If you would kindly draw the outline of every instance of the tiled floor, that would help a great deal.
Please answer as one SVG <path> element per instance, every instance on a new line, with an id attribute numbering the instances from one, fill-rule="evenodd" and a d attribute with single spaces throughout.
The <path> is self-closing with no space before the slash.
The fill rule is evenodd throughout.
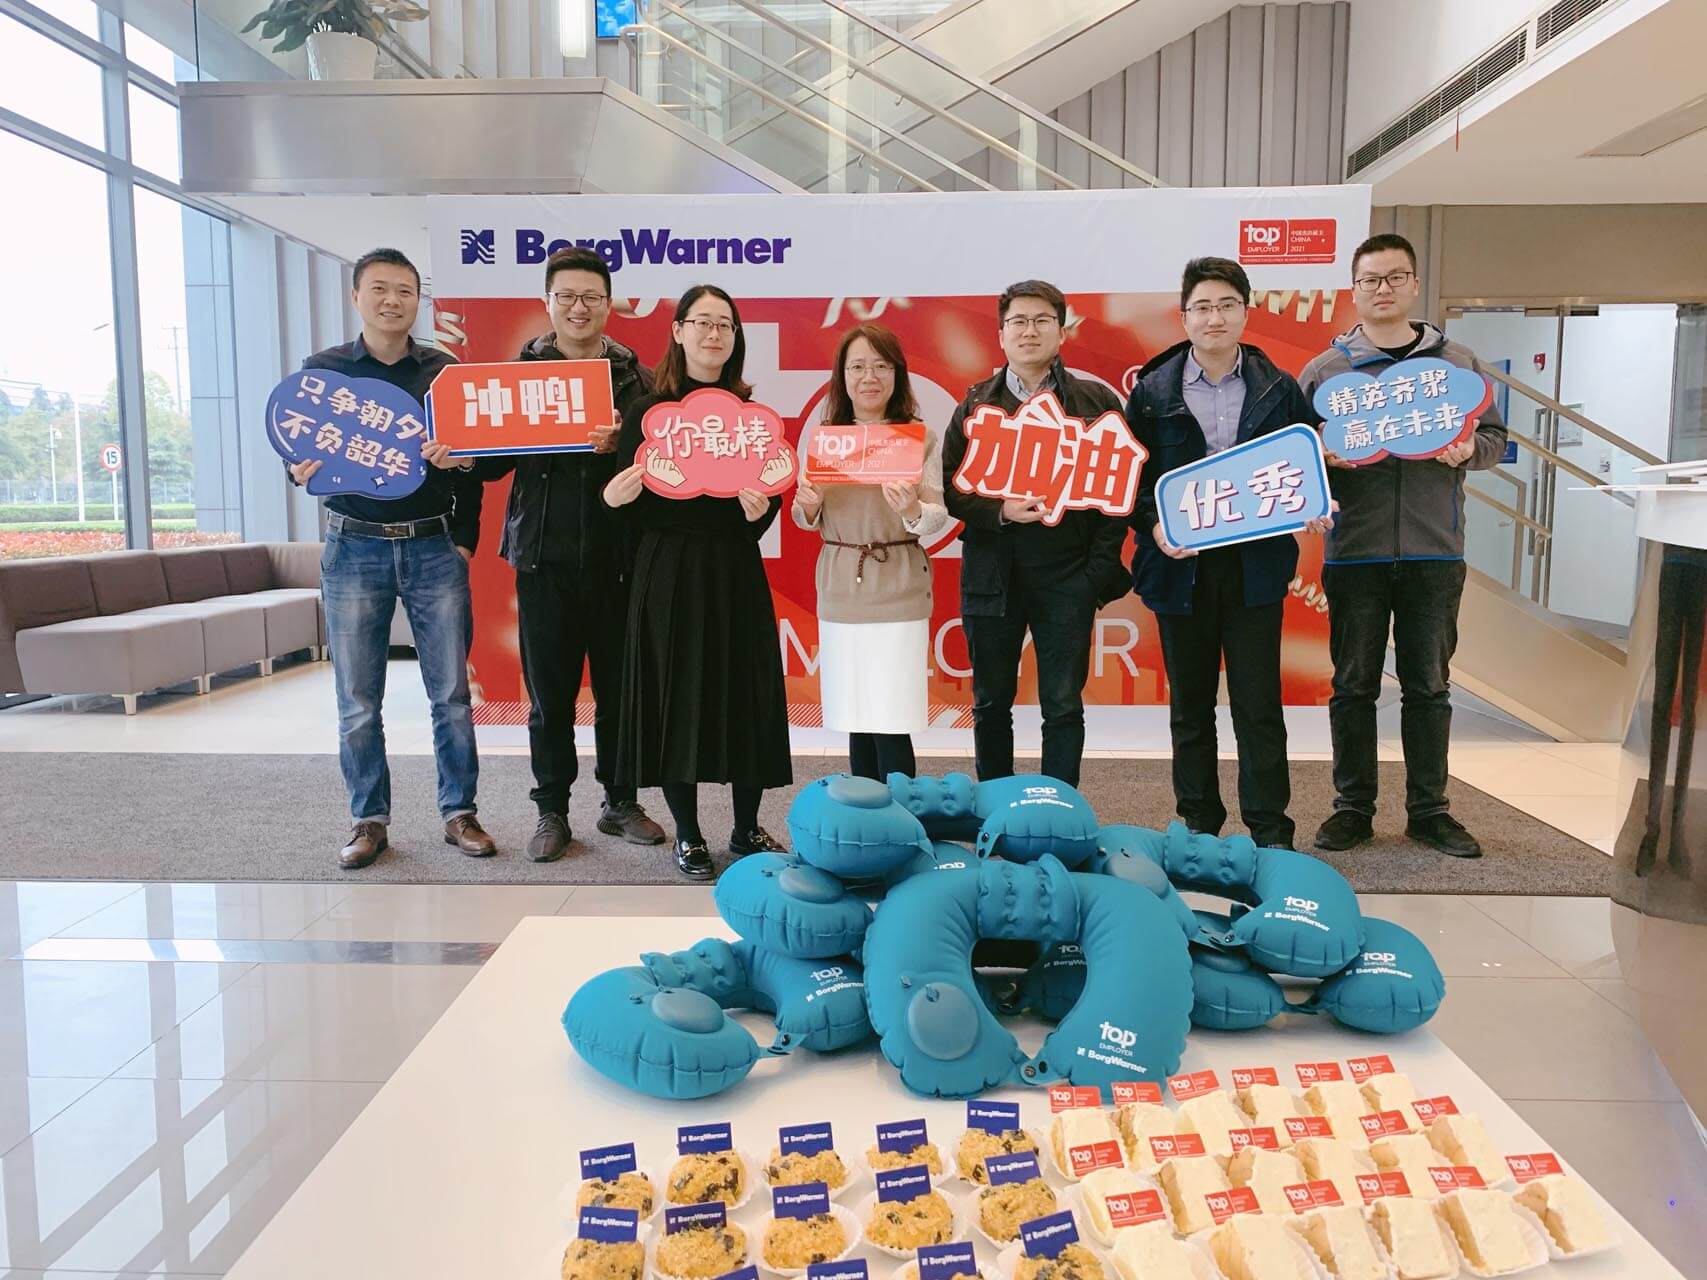
<path id="1" fill-rule="evenodd" d="M 91 1280 L 97 1276 L 220 1276 L 467 983 L 480 959 L 524 915 L 713 915 L 706 888 L 0 883 L 0 1280 Z M 1637 1023 L 1638 995 L 1613 946 L 1614 907 L 1603 899 L 1366 897 L 1365 909 L 1404 924 L 1428 942 L 1448 977 L 1450 996 L 1432 1027 L 1580 1169 L 1687 1275 L 1707 1275 L 1707 1148 Z M 132 719 L 99 702 L 42 704 L 0 714 L 0 750 L 327 751 L 333 748 L 326 667 L 302 666 L 269 679 L 226 681 L 208 698 L 169 694 Z M 1464 708 L 1455 722 L 1453 775 L 1606 848 L 1612 831 L 1618 761 L 1615 747 L 1554 744 L 1499 716 Z M 386 711 L 394 751 L 428 750 L 425 708 L 412 670 L 398 670 Z M 1291 713 L 1293 755 L 1325 755 L 1327 726 L 1319 708 Z M 1165 717 L 1143 717 L 1123 753 L 1166 754 Z M 482 750 L 521 750 L 511 730 L 482 730 Z M 1396 708 L 1382 709 L 1383 753 L 1398 756 Z M 175 940 L 177 959 L 148 961 L 148 940 Z M 504 1088 L 502 1063 L 469 1089 Z M 802 750 L 836 750 L 830 739 L 800 735 Z M 965 749 L 947 735 L 938 749 Z"/>

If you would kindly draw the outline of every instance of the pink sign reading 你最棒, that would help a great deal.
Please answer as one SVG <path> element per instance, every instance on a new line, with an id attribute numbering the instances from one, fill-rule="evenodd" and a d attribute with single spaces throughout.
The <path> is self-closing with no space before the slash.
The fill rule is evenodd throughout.
<path id="1" fill-rule="evenodd" d="M 798 468 L 794 449 L 788 444 L 781 416 L 768 406 L 744 401 L 721 388 L 699 388 L 678 402 L 662 402 L 647 410 L 642 423 L 643 441 L 636 453 L 646 488 L 666 498 L 683 499 L 701 496 L 734 497 L 744 488 L 775 496 L 795 482 Z"/>

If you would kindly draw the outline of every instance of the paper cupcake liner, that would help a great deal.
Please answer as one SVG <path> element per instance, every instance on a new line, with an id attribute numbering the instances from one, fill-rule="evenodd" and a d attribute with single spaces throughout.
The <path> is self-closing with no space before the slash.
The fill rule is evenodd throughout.
<path id="1" fill-rule="evenodd" d="M 1448 1257 L 1457 1263 L 1458 1269 L 1447 1276 L 1439 1277 L 1438 1280 L 1457 1280 L 1465 1265 L 1462 1253 L 1457 1244 L 1455 1234 L 1439 1213 L 1437 1201 L 1422 1201 L 1434 1211 L 1434 1220 L 1447 1249 Z M 1385 1244 L 1381 1237 L 1379 1230 L 1375 1229 L 1374 1216 L 1375 1204 L 1365 1205 L 1365 1213 L 1378 1242 L 1385 1249 Z M 1389 1253 L 1389 1260 L 1392 1271 L 1397 1275 L 1397 1265 Z"/>
<path id="2" fill-rule="evenodd" d="M 1209 1253 L 1197 1245 L 1176 1238 L 1176 1242 L 1186 1251 L 1189 1265 L 1192 1269 L 1195 1280 L 1227 1280 Z M 1146 1280 L 1129 1272 L 1119 1258 L 1110 1253 L 1109 1264 L 1113 1273 L 1112 1280 Z"/>
<path id="3" fill-rule="evenodd" d="M 1036 1147 L 1040 1170 L 1047 1180 L 1055 1171 L 1054 1163 L 1047 1140 L 1031 1127 L 1022 1125 L 1020 1131 L 1030 1137 Z M 955 1134 L 953 1142 L 941 1149 L 946 1161 L 949 1174 L 963 1185 L 976 1188 L 985 1185 L 960 1177 L 957 1155 L 961 1142 L 967 1130 L 963 1129 Z"/>
<path id="4" fill-rule="evenodd" d="M 1450 1238 L 1460 1260 L 1463 1270 L 1483 1280 L 1522 1274 L 1548 1264 L 1550 1257 L 1546 1233 L 1531 1215 L 1526 1222 L 1520 1206 L 1513 1205 L 1519 1210 L 1519 1219 L 1529 1254 L 1528 1259 L 1517 1267 L 1502 1271 L 1485 1270 L 1474 1265 L 1462 1247 L 1455 1232 L 1446 1218 L 1443 1209 L 1437 1211 L 1442 1227 Z M 1441 1206 L 1458 1192 L 1451 1192 L 1442 1197 Z"/>
<path id="5" fill-rule="evenodd" d="M 549 1267 L 543 1268 L 541 1274 L 551 1277 L 559 1277 L 562 1273 L 562 1266 L 565 1253 L 576 1237 L 571 1232 L 559 1240 L 555 1252 L 551 1258 Z M 642 1280 L 646 1280 L 652 1273 L 653 1267 L 654 1247 L 648 1229 L 643 1225 L 638 1236 L 643 1251 Z"/>
<path id="6" fill-rule="evenodd" d="M 1064 1206 L 1072 1210 L 1082 1234 L 1094 1244 L 1105 1249 L 1113 1249 L 1118 1230 L 1103 1232 L 1089 1211 L 1087 1201 L 1082 1184 L 1075 1183 L 1059 1194 Z M 1171 1233 L 1173 1229 L 1171 1210 L 1165 1192 L 1151 1179 L 1143 1175 L 1134 1174 L 1142 1188 L 1155 1191 L 1161 1196 L 1164 1208 L 1164 1215 L 1159 1221 L 1166 1223 Z"/>
<path id="7" fill-rule="evenodd" d="M 579 1209 L 576 1203 L 580 1190 L 589 1180 L 578 1178 L 565 1183 L 559 1195 L 559 1209 L 566 1222 L 572 1226 L 578 1221 Z M 637 1171 L 647 1176 L 655 1189 L 653 1212 L 640 1218 L 640 1222 L 643 1228 L 653 1222 L 661 1212 L 664 1204 L 664 1178 L 663 1171 L 654 1166 L 642 1166 Z"/>
<path id="8" fill-rule="evenodd" d="M 1017 1242 L 1002 1248 L 996 1258 L 993 1280 L 1014 1280 L 1023 1252 L 1023 1246 Z M 1108 1252 L 1093 1245 L 1082 1237 L 1079 1243 L 1086 1246 L 1103 1266 L 1105 1280 L 1121 1280 L 1121 1273 L 1116 1268 Z"/>
<path id="9" fill-rule="evenodd" d="M 1014 1242 L 1001 1240 L 989 1234 L 984 1228 L 979 1203 L 978 1203 L 982 1188 L 974 1188 L 965 1197 L 969 1215 L 976 1235 L 984 1240 L 999 1252 Z M 1051 1191 L 1055 1194 L 1057 1210 L 1065 1206 L 1061 1189 L 1050 1187 Z"/>
<path id="10" fill-rule="evenodd" d="M 1621 1247 L 1622 1242 L 1614 1236 L 1605 1244 L 1568 1253 L 1560 1247 L 1547 1229 L 1543 1220 L 1525 1205 L 1514 1201 L 1514 1206 L 1521 1217 L 1534 1226 L 1545 1242 L 1551 1259 L 1555 1261 L 1566 1261 L 1590 1257 L 1613 1251 Z"/>
<path id="11" fill-rule="evenodd" d="M 1374 1225 L 1372 1218 L 1373 1205 L 1363 1205 L 1362 1213 L 1369 1230 L 1377 1258 L 1385 1269 L 1387 1280 L 1400 1280 L 1397 1267 Z M 1340 1272 L 1327 1266 L 1304 1237 L 1300 1228 L 1298 1235 L 1299 1242 L 1317 1263 L 1323 1275 L 1333 1280 L 1338 1280 Z M 1320 1211 L 1316 1209 L 1298 1215 L 1290 1221 L 1301 1226 L 1303 1220 Z"/>
<path id="12" fill-rule="evenodd" d="M 765 1232 L 774 1220 L 774 1215 L 766 1215 L 751 1235 L 749 1252 L 754 1263 L 759 1269 L 769 1275 L 792 1278 L 805 1276 L 807 1267 L 785 1268 L 771 1265 L 764 1258 L 763 1243 Z M 865 1242 L 859 1219 L 847 1208 L 833 1202 L 829 1212 L 842 1224 L 849 1241 L 843 1251 L 825 1262 L 839 1262 L 852 1255 Z"/>
<path id="13" fill-rule="evenodd" d="M 877 1201 L 875 1191 L 871 1191 L 860 1198 L 852 1209 L 861 1225 L 862 1238 L 869 1247 L 888 1256 L 901 1259 L 915 1259 L 917 1248 L 895 1248 L 882 1244 L 871 1236 L 864 1225 L 870 1220 Z M 953 1221 L 951 1243 L 971 1240 L 972 1224 L 966 1198 L 937 1190 L 949 1204 Z"/>
<path id="14" fill-rule="evenodd" d="M 941 1172 L 932 1176 L 932 1187 L 938 1189 L 952 1180 L 967 1185 L 959 1179 L 951 1152 L 944 1149 L 941 1143 L 932 1140 L 928 1145 L 936 1148 L 941 1166 Z M 877 1170 L 869 1163 L 866 1151 L 863 1147 L 860 1151 L 857 1167 L 871 1183 L 875 1184 Z"/>
<path id="15" fill-rule="evenodd" d="M 863 1160 L 855 1161 L 850 1160 L 839 1149 L 835 1153 L 840 1156 L 847 1175 L 840 1187 L 829 1189 L 832 1200 L 842 1200 L 851 1192 L 870 1185 L 867 1179 L 875 1180 Z M 799 1184 L 771 1184 L 765 1172 L 770 1162 L 766 1159 L 757 1162 L 758 1178 L 768 1190 L 774 1185 L 782 1185 L 786 1186 Z"/>
<path id="16" fill-rule="evenodd" d="M 744 1207 L 752 1198 L 755 1188 L 764 1181 L 762 1175 L 763 1161 L 756 1161 L 750 1150 L 738 1149 L 733 1152 L 742 1162 L 744 1167 L 743 1190 L 740 1199 L 726 1206 L 731 1214 Z M 661 1202 L 661 1207 L 684 1207 L 667 1199 L 667 1190 L 661 1181 L 660 1190 L 665 1197 Z M 670 1169 L 674 1167 L 675 1161 L 664 1167 L 664 1177 L 667 1178 Z"/>

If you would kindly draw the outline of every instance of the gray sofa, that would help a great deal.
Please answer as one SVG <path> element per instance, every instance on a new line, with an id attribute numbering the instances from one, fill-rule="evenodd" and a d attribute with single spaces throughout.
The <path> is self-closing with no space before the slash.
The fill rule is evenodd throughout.
<path id="1" fill-rule="evenodd" d="M 111 694 L 122 699 L 127 714 L 134 714 L 139 693 L 194 681 L 199 692 L 208 693 L 212 675 L 257 663 L 263 675 L 271 675 L 273 659 L 305 649 L 320 655 L 327 644 L 319 588 L 319 543 L 255 543 L 239 545 L 0 562 L 0 693 Z"/>

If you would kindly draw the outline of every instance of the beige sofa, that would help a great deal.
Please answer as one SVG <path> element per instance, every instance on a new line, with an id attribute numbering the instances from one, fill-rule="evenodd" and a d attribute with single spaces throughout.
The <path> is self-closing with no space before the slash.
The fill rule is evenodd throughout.
<path id="1" fill-rule="evenodd" d="M 319 543 L 257 543 L 226 546 L 0 562 L 0 693 L 103 694 L 121 697 L 127 714 L 134 714 L 140 693 L 194 681 L 200 693 L 208 692 L 213 674 L 255 664 L 270 676 L 274 659 L 303 649 L 322 655 L 326 642 L 320 594 Z"/>

